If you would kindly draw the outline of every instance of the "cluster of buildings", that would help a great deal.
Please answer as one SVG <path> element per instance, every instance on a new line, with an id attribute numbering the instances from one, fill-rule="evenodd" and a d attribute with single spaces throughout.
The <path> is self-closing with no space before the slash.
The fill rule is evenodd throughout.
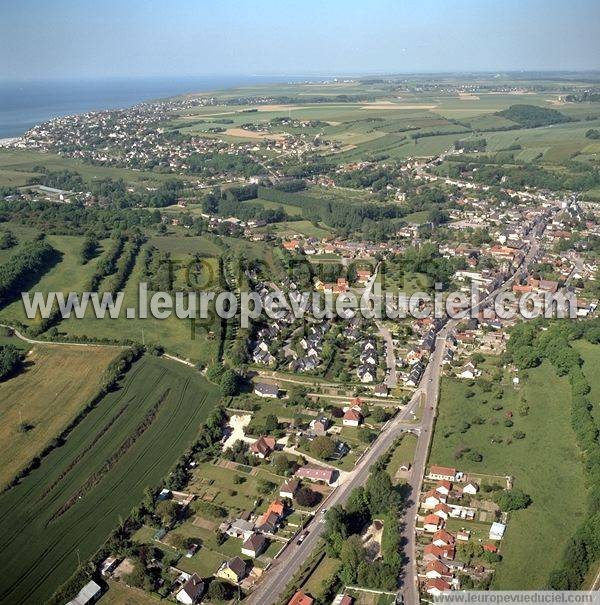
<path id="1" fill-rule="evenodd" d="M 506 526 L 496 520 L 490 524 L 487 540 L 474 537 L 468 523 L 477 520 L 478 511 L 476 499 L 480 490 L 478 482 L 467 478 L 463 473 L 453 468 L 432 465 L 426 477 L 426 489 L 420 499 L 420 541 L 418 567 L 419 584 L 422 592 L 435 597 L 446 591 L 460 589 L 459 574 L 471 576 L 475 580 L 481 580 L 493 573 L 493 568 L 486 567 L 482 562 L 468 563 L 461 559 L 459 546 L 474 540 L 481 542 L 482 551 L 496 554 L 498 550 L 497 543 L 503 538 Z M 464 521 L 464 526 L 450 531 L 447 526 L 450 520 Z"/>

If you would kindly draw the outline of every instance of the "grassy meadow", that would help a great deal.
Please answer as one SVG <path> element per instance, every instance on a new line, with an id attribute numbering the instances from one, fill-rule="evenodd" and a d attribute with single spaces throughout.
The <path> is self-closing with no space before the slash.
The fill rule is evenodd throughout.
<path id="1" fill-rule="evenodd" d="M 521 390 L 515 390 L 508 380 L 504 381 L 502 399 L 495 399 L 492 393 L 485 393 L 477 386 L 468 386 L 466 381 L 450 378 L 443 378 L 438 416 L 429 463 L 458 467 L 461 471 L 514 477 L 514 485 L 532 496 L 532 504 L 527 509 L 511 513 L 505 538 L 501 544 L 502 561 L 497 567 L 492 586 L 498 589 L 536 589 L 544 586 L 549 574 L 558 562 L 566 543 L 584 516 L 586 493 L 582 464 L 570 424 L 570 389 L 566 378 L 558 379 L 549 363 L 545 363 L 540 367 L 529 371 L 529 377 L 523 380 Z M 465 456 L 457 460 L 454 453 L 464 445 L 484 455 L 482 462 L 472 462 Z M 504 423 L 508 411 L 513 412 L 514 427 L 506 428 Z M 522 417 L 518 411 L 524 400 L 529 407 L 528 415 Z M 515 439 L 512 435 L 516 430 L 525 432 L 525 439 Z M 472 420 L 476 415 L 484 419 L 485 424 L 475 424 Z M 470 427 L 463 433 L 462 423 L 469 423 Z M 474 392 L 474 396 L 466 397 L 469 391 Z M 493 406 L 503 406 L 498 410 L 492 410 Z"/>

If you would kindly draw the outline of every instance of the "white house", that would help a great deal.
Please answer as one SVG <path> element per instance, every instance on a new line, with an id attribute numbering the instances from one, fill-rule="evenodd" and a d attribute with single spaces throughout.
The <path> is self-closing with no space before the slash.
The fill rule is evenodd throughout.
<path id="1" fill-rule="evenodd" d="M 195 572 L 185 583 L 181 589 L 178 592 L 176 596 L 176 600 L 187 605 L 191 605 L 200 602 L 200 599 L 204 591 L 204 582 Z"/>
<path id="2" fill-rule="evenodd" d="M 344 414 L 343 419 L 343 426 L 358 427 L 361 423 L 363 418 L 361 413 L 353 408 L 349 408 Z"/>
<path id="3" fill-rule="evenodd" d="M 473 495 L 477 494 L 479 490 L 479 486 L 475 483 L 471 482 L 468 482 L 462 489 L 462 493 L 465 494 Z"/>
<path id="4" fill-rule="evenodd" d="M 444 480 L 452 482 L 456 480 L 457 472 L 454 468 L 432 465 L 429 471 L 428 478 L 432 480 Z"/>
<path id="5" fill-rule="evenodd" d="M 503 537 L 506 529 L 506 525 L 498 522 L 493 522 L 489 532 L 489 538 L 492 540 L 501 540 Z"/>

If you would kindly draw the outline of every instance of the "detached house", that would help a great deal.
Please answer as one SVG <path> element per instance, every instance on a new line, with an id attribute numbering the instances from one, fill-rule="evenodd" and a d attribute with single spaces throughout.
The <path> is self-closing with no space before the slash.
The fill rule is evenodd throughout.
<path id="1" fill-rule="evenodd" d="M 205 585 L 202 579 L 198 575 L 194 573 L 190 577 L 176 594 L 176 600 L 181 603 L 188 605 L 199 603 L 202 595 L 204 591 Z"/>
<path id="2" fill-rule="evenodd" d="M 444 480 L 452 482 L 456 480 L 457 471 L 453 468 L 432 465 L 429 471 L 428 478 L 432 480 Z"/>
<path id="3" fill-rule="evenodd" d="M 254 533 L 242 544 L 241 552 L 242 554 L 250 557 L 255 558 L 259 556 L 263 553 L 266 548 L 266 538 L 262 534 Z"/>
<path id="4" fill-rule="evenodd" d="M 274 451 L 276 446 L 276 442 L 275 438 L 266 436 L 260 436 L 255 442 L 250 445 L 250 450 L 252 454 L 261 459 L 265 459 Z"/>
<path id="5" fill-rule="evenodd" d="M 244 560 L 239 557 L 234 557 L 234 558 L 223 563 L 215 575 L 220 578 L 225 579 L 237 584 L 245 577 L 247 569 Z"/>
<path id="6" fill-rule="evenodd" d="M 254 387 L 254 394 L 264 398 L 277 398 L 279 395 L 279 386 L 266 383 L 256 383 Z"/>
<path id="7" fill-rule="evenodd" d="M 362 423 L 363 417 L 361 413 L 353 408 L 349 408 L 344 414 L 343 419 L 343 426 L 347 426 L 358 427 Z"/>
<path id="8" fill-rule="evenodd" d="M 298 489 L 299 485 L 299 481 L 294 479 L 289 479 L 284 482 L 280 488 L 279 494 L 281 498 L 287 498 L 291 500 L 295 495 Z"/>

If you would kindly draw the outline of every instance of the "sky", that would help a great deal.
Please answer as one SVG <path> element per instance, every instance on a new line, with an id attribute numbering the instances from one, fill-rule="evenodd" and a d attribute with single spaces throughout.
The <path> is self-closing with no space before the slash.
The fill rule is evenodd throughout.
<path id="1" fill-rule="evenodd" d="M 0 0 L 0 79 L 11 80 L 156 76 L 248 75 L 346 75 L 462 71 L 567 70 L 600 70 L 600 0 L 319 0 L 41 0 Z"/>

